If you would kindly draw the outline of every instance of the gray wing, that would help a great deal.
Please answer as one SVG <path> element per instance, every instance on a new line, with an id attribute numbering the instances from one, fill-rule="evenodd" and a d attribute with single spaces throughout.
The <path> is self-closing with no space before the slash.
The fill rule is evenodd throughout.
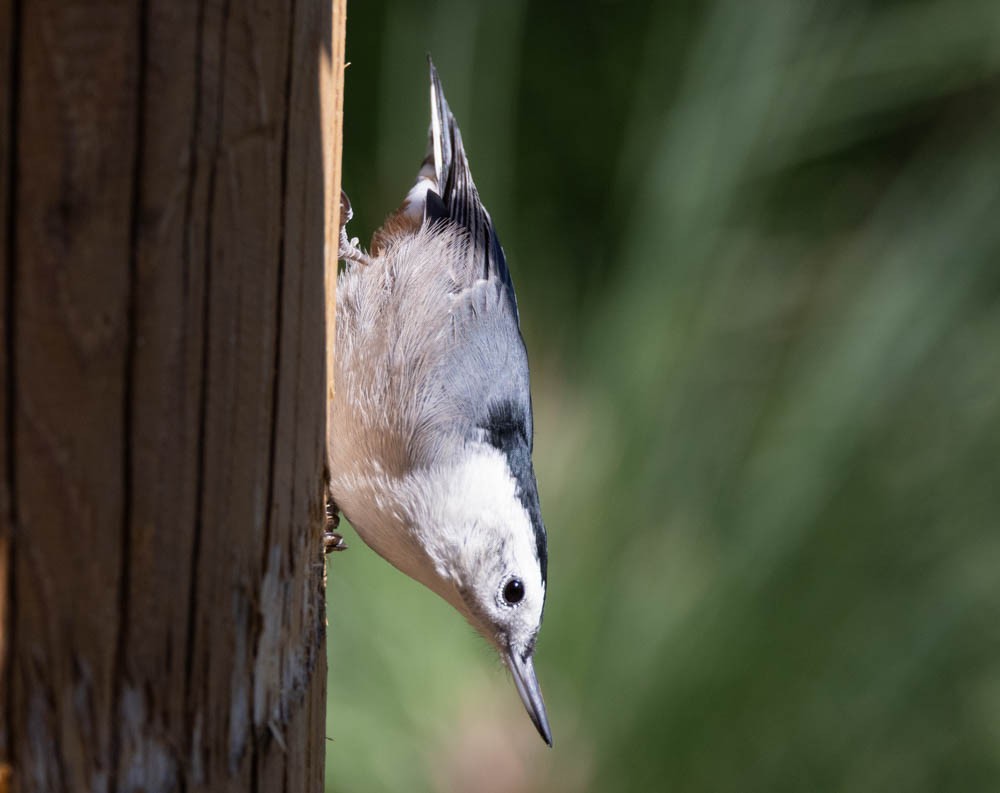
<path id="1" fill-rule="evenodd" d="M 467 415 L 455 416 L 467 428 L 466 435 L 470 438 L 490 437 L 497 434 L 497 415 L 506 416 L 505 422 L 516 421 L 518 431 L 530 453 L 533 439 L 532 415 L 527 354 L 517 321 L 510 289 L 499 278 L 483 279 L 458 295 L 451 317 L 451 341 L 444 365 L 449 376 L 441 379 L 445 382 L 454 409 Z"/>

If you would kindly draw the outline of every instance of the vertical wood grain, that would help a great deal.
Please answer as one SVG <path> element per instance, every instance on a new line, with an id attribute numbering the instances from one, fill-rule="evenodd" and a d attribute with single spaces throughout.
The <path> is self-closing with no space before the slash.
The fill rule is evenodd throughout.
<path id="1" fill-rule="evenodd" d="M 121 624 L 120 576 L 123 569 L 124 508 L 129 495 L 125 480 L 129 354 L 130 247 L 138 74 L 139 4 L 126 2 L 93 4 L 76 0 L 25 0 L 22 10 L 17 118 L 16 243 L 14 262 L 15 300 L 9 321 L 14 324 L 15 473 L 17 511 L 14 606 L 16 610 L 10 723 L 19 731 L 13 755 L 15 782 L 27 790 L 108 790 L 111 781 L 115 734 L 115 664 Z"/>
<path id="2" fill-rule="evenodd" d="M 18 78 L 15 68 L 19 60 L 15 47 L 19 5 L 13 0 L 0 6 L 0 70 L 8 77 L 0 81 L 0 221 L 2 225 L 4 242 L 0 249 L 0 418 L 3 428 L 0 432 L 0 713 L 8 712 L 10 687 L 10 640 L 14 626 L 10 598 L 13 583 L 12 570 L 14 557 L 13 530 L 15 507 L 13 500 L 13 403 L 11 399 L 13 380 L 10 370 L 12 365 L 13 327 L 9 319 L 13 303 L 12 256 L 15 240 L 13 234 L 14 222 L 12 194 L 14 179 L 12 171 L 16 149 L 15 138 L 16 127 L 14 114 L 15 94 Z M 5 762 L 9 756 L 13 730 L 7 719 L 0 719 L 0 790 L 9 776 L 9 765 Z"/>
<path id="3" fill-rule="evenodd" d="M 336 256 L 344 18 L 344 0 L 104 0 L 11 0 L 0 15 L 0 60 L 8 65 L 0 92 L 0 213 L 6 232 L 0 263 L 4 310 L 0 319 L 0 413 L 4 418 L 0 464 L 0 648 L 0 774 L 10 766 L 15 790 L 319 791 L 323 783 L 326 660 L 322 537 L 326 409 Z"/>

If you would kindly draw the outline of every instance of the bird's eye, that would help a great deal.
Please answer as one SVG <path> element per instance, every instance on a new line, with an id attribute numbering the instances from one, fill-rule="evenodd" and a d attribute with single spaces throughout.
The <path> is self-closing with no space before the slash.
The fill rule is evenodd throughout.
<path id="1" fill-rule="evenodd" d="M 525 588 L 523 583 L 520 579 L 515 577 L 509 580 L 503 590 L 503 598 L 506 603 L 511 606 L 515 605 L 521 601 L 525 594 Z"/>

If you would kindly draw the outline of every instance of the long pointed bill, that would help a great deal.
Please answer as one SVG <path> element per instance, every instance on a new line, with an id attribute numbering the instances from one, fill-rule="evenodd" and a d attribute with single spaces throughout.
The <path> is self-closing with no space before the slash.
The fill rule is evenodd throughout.
<path id="1" fill-rule="evenodd" d="M 507 650 L 507 663 L 515 682 L 517 689 L 527 711 L 539 733 L 548 746 L 552 747 L 552 737 L 543 700 L 531 657 L 523 658 L 511 648 Z"/>

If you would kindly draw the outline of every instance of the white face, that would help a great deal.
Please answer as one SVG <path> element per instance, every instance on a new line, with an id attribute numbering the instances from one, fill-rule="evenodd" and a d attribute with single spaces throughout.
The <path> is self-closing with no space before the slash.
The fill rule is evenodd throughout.
<path id="1" fill-rule="evenodd" d="M 518 499 L 516 487 L 501 453 L 485 446 L 457 467 L 446 470 L 436 469 L 413 475 L 409 503 L 417 505 L 413 529 L 433 568 L 432 576 L 415 576 L 455 606 L 502 655 L 512 650 L 522 655 L 531 653 L 541 619 L 545 591 L 536 554 L 534 533 L 528 514 Z"/>
<path id="2" fill-rule="evenodd" d="M 471 614 L 473 624 L 502 654 L 511 649 L 521 655 L 532 654 L 542 614 L 545 592 L 534 548 L 534 537 L 526 513 L 509 536 L 501 541 L 470 542 L 462 554 L 463 568 L 475 571 L 459 584 L 461 594 Z M 487 527 L 485 534 L 498 534 Z"/>
<path id="3" fill-rule="evenodd" d="M 520 501 L 505 459 L 497 449 L 483 445 L 455 466 L 411 472 L 396 490 L 407 514 L 394 513 L 408 535 L 408 542 L 387 543 L 383 555 L 412 577 L 420 581 L 451 603 L 496 648 L 511 672 L 515 685 L 528 713 L 542 737 L 551 746 L 551 733 L 532 658 L 543 609 L 545 594 L 530 517 Z"/>

